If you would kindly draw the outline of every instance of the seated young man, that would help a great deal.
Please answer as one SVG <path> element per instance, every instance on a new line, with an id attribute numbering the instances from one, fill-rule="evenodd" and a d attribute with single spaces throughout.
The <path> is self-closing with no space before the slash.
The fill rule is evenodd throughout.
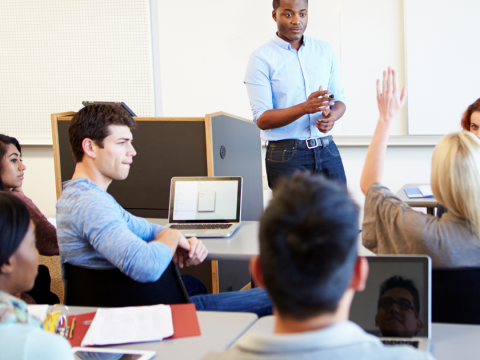
<path id="1" fill-rule="evenodd" d="M 144 219 L 136 217 L 124 210 L 106 190 L 113 180 L 124 180 L 129 174 L 130 166 L 136 153 L 133 146 L 131 129 L 135 127 L 135 123 L 128 113 L 118 106 L 106 105 L 94 105 L 83 108 L 73 118 L 68 129 L 69 139 L 76 165 L 72 179 L 63 183 L 63 192 L 57 203 L 57 235 L 62 263 L 93 268 L 117 268 L 131 278 L 139 282 L 154 282 L 158 280 L 173 259 L 180 267 L 200 264 L 207 257 L 207 250 L 202 242 L 194 237 L 187 239 L 178 231 L 150 223 Z M 260 288 L 249 291 L 191 297 L 198 310 L 250 311 L 262 315 L 271 313 L 271 303 L 265 291 Z"/>
<path id="2" fill-rule="evenodd" d="M 368 274 L 368 262 L 357 255 L 358 222 L 359 210 L 342 185 L 333 182 L 323 177 L 297 173 L 292 179 L 282 182 L 274 191 L 273 198 L 261 219 L 260 228 L 260 256 L 251 260 L 251 272 L 258 285 L 265 286 L 272 299 L 275 311 L 275 325 L 273 334 L 263 335 L 252 333 L 243 337 L 225 352 L 207 355 L 205 359 L 398 359 L 433 359 L 429 354 L 420 352 L 409 346 L 384 346 L 378 338 L 367 333 L 353 322 L 348 321 L 350 308 L 355 292 L 364 290 Z"/>

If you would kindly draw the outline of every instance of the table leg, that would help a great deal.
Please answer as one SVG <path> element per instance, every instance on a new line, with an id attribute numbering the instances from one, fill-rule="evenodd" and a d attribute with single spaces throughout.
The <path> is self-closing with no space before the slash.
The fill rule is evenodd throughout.
<path id="1" fill-rule="evenodd" d="M 435 208 L 426 208 L 427 210 L 427 214 L 429 214 L 433 216 L 435 216 Z"/>

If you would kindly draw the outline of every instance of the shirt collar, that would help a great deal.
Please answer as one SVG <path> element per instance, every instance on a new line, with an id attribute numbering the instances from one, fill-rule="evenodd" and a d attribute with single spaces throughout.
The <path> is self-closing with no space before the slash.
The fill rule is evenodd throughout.
<path id="1" fill-rule="evenodd" d="M 5 292 L 0 291 L 0 323 L 4 324 L 11 323 L 20 323 L 33 325 L 41 328 L 40 322 L 32 317 L 28 313 L 27 306 L 25 302 Z"/>
<path id="2" fill-rule="evenodd" d="M 337 347 L 357 344 L 366 342 L 382 346 L 382 344 L 378 338 L 372 335 L 368 334 L 356 324 L 350 321 L 345 321 L 319 330 L 295 334 L 263 334 L 251 333 L 239 339 L 235 345 L 245 351 L 257 353 L 292 353 L 336 348 Z"/>
<path id="3" fill-rule="evenodd" d="M 292 50 L 291 44 L 288 42 L 282 39 L 281 39 L 276 33 L 273 39 L 274 43 L 281 47 L 282 48 L 288 50 Z M 303 36 L 302 43 L 300 47 L 300 48 L 305 46 L 307 39 L 307 38 L 304 34 Z"/>

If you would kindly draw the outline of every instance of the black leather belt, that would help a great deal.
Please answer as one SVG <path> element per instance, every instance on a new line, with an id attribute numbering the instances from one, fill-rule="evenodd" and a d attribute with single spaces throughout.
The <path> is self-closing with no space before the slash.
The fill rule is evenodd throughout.
<path id="1" fill-rule="evenodd" d="M 268 141 L 268 147 L 276 147 L 289 148 L 287 147 L 296 148 L 305 148 L 312 149 L 316 148 L 320 146 L 324 148 L 329 145 L 329 143 L 334 140 L 330 134 L 329 136 L 318 138 L 310 138 L 305 140 L 291 139 L 287 139 L 275 141 Z"/>

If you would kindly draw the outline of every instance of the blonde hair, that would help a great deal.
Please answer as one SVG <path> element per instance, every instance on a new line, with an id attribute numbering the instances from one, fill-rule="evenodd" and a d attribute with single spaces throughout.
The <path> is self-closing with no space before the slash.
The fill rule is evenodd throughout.
<path id="1" fill-rule="evenodd" d="M 433 195 L 441 205 L 445 206 L 453 215 L 465 219 L 473 232 L 480 238 L 480 140 L 471 133 L 466 131 L 448 134 L 442 138 L 435 148 L 432 160 L 432 166 L 431 183 Z"/>

